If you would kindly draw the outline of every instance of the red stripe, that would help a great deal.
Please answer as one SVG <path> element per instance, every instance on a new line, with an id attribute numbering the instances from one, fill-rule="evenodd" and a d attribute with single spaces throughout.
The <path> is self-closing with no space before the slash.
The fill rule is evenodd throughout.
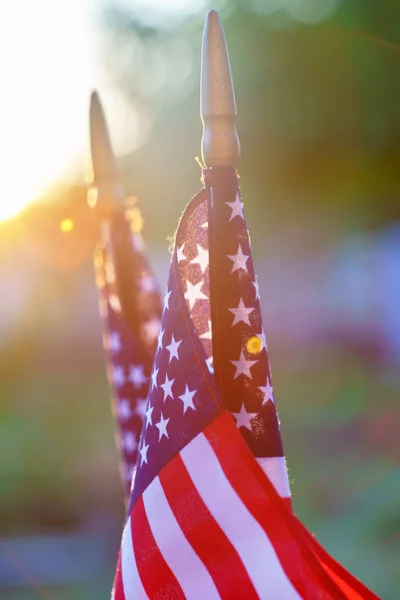
<path id="1" fill-rule="evenodd" d="M 112 596 L 113 600 L 125 600 L 125 596 L 122 576 L 121 561 L 121 554 L 122 550 L 120 550 L 118 560 L 115 577 L 114 582 L 114 596 Z"/>
<path id="2" fill-rule="evenodd" d="M 140 497 L 133 509 L 131 516 L 131 529 L 132 541 L 139 575 L 147 595 L 152 599 L 170 598 L 176 600 L 185 599 L 183 592 L 177 580 L 164 559 L 154 539 L 146 514 L 142 497 Z"/>
<path id="3" fill-rule="evenodd" d="M 238 554 L 207 508 L 196 489 L 180 456 L 178 455 L 164 467 L 159 476 L 165 495 L 177 521 L 186 538 L 209 572 L 222 598 L 246 598 L 246 600 L 258 599 L 258 596 L 243 564 Z"/>
<path id="4" fill-rule="evenodd" d="M 310 533 L 298 519 L 298 525 L 314 554 L 324 570 L 331 576 L 342 591 L 346 593 L 346 597 L 356 600 L 379 600 L 379 598 L 350 573 L 332 557 L 328 553 Z"/>
<path id="5" fill-rule="evenodd" d="M 274 547 L 275 551 L 284 570 L 301 597 L 309 599 L 332 598 L 336 600 L 344 600 L 349 597 L 344 595 L 322 568 L 304 540 L 304 536 L 299 532 L 296 521 L 264 473 L 243 441 L 230 416 L 226 413 L 219 417 L 203 432 L 217 456 L 225 475 L 248 510 L 263 528 Z M 269 569 L 266 564 L 266 574 Z"/>
<path id="6" fill-rule="evenodd" d="M 335 597 L 345 598 L 347 600 L 379 600 L 379 598 L 358 580 L 333 558 L 329 554 L 310 533 L 297 517 L 293 514 L 293 518 L 290 522 L 291 534 L 296 540 L 299 546 L 306 558 L 309 562 L 310 566 Z M 247 456 L 246 461 L 253 474 L 257 479 L 261 485 L 265 487 L 265 478 L 258 465 L 253 461 L 251 456 Z M 279 504 L 274 497 L 276 493 L 274 488 L 270 496 L 280 511 Z M 284 502 L 286 510 L 289 506 Z M 283 515 L 286 521 L 288 515 Z M 266 489 L 267 494 L 270 492 Z M 292 512 L 291 506 L 289 511 Z"/>

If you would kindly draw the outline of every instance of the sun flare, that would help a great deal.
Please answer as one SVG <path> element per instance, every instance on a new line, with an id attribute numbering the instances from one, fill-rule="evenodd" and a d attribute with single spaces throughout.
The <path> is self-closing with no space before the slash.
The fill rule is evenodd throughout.
<path id="1" fill-rule="evenodd" d="M 36 200 L 45 193 L 47 188 L 56 179 L 56 175 L 49 172 L 47 177 L 42 175 L 43 166 L 41 161 L 46 161 L 46 155 L 38 152 L 38 158 L 30 164 L 30 169 L 26 164 L 20 172 L 17 171 L 12 177 L 9 169 L 7 176 L 1 185 L 2 191 L 0 198 L 0 221 L 4 221 L 14 217 L 26 207 L 27 205 Z"/>
<path id="2" fill-rule="evenodd" d="M 107 106 L 112 137 L 121 150 L 131 151 L 141 143 L 141 131 L 140 120 L 133 107 L 127 104 L 124 94 L 119 94 L 103 70 L 103 59 L 99 44 L 98 19 L 92 0 L 72 0 L 62 3 L 51 0 L 35 0 L 35 2 L 23 2 L 23 18 L 21 18 L 21 2 L 6 2 L 2 8 L 0 24 L 0 67 L 2 86 L 0 105 L 0 222 L 16 215 L 28 204 L 42 196 L 76 166 L 83 176 L 88 148 L 88 108 L 90 91 L 97 87 L 101 93 L 102 100 L 110 94 Z M 138 5 L 144 11 L 146 7 L 162 16 L 167 11 L 194 10 L 199 4 L 194 0 L 140 0 Z M 18 23 L 18 35 L 10 23 Z"/>
<path id="3" fill-rule="evenodd" d="M 0 26 L 0 70 L 2 74 L 2 90 L 0 115 L 0 220 L 5 220 L 16 215 L 28 204 L 41 197 L 80 161 L 87 151 L 87 115 L 90 90 L 93 86 L 93 73 L 99 73 L 94 63 L 92 31 L 88 11 L 88 4 L 79 0 L 71 0 L 67 3 L 55 3 L 51 0 L 38 0 L 33 3 L 24 3 L 24 19 L 20 14 L 20 3 L 5 3 Z M 18 37 L 15 30 L 9 23 L 18 23 Z"/>

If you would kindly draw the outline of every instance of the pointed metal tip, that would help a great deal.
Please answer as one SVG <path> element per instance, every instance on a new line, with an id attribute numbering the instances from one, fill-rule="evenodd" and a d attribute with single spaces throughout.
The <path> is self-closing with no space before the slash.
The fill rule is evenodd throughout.
<path id="1" fill-rule="evenodd" d="M 90 96 L 90 120 L 91 134 L 92 132 L 92 121 L 98 118 L 96 115 L 99 115 L 101 119 L 105 122 L 105 118 L 104 113 L 98 92 L 96 90 L 92 90 Z"/>
<path id="2" fill-rule="evenodd" d="M 118 180 L 118 168 L 112 147 L 105 117 L 101 102 L 98 94 L 95 90 L 91 92 L 90 105 L 90 137 L 94 179 L 94 184 L 99 187 L 103 183 Z"/>
<path id="3" fill-rule="evenodd" d="M 118 205 L 119 207 L 124 196 L 122 188 L 119 181 L 119 171 L 112 147 L 105 117 L 101 102 L 98 94 L 95 90 L 91 92 L 90 103 L 90 138 L 93 173 L 93 187 L 88 190 L 88 204 L 92 207 L 96 207 L 100 216 L 108 218 Z"/>
<path id="4" fill-rule="evenodd" d="M 96 102 L 100 103 L 99 95 L 98 94 L 97 90 L 92 90 L 90 99 L 90 103 L 92 104 Z"/>
<path id="5" fill-rule="evenodd" d="M 205 20 L 211 22 L 211 20 L 215 20 L 213 21 L 216 22 L 220 24 L 220 21 L 218 13 L 215 9 L 210 9 L 208 12 Z"/>
<path id="6" fill-rule="evenodd" d="M 237 167 L 240 155 L 240 147 L 236 129 L 236 107 L 229 58 L 224 34 L 217 11 L 211 9 L 207 15 L 203 32 L 202 47 L 201 82 L 201 116 L 203 123 L 202 154 L 204 163 L 209 167 Z"/>

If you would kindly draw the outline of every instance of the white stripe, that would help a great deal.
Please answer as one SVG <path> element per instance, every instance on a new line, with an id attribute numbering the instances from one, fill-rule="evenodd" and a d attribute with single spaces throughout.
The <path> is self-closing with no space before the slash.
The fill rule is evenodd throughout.
<path id="1" fill-rule="evenodd" d="M 125 526 L 122 538 L 121 551 L 121 566 L 123 586 L 126 599 L 135 598 L 135 600 L 149 600 L 149 598 L 145 591 L 138 572 L 132 541 L 131 530 L 131 518 L 129 517 Z"/>
<path id="2" fill-rule="evenodd" d="M 186 598 L 196 600 L 220 600 L 220 596 L 214 583 L 208 571 L 184 535 L 169 505 L 158 477 L 156 477 L 143 494 L 144 505 L 150 527 L 156 543 L 166 562 L 182 588 Z"/>
<path id="3" fill-rule="evenodd" d="M 200 495 L 213 516 L 238 553 L 249 575 L 258 594 L 261 599 L 290 600 L 301 598 L 287 577 L 277 557 L 271 542 L 260 525 L 251 514 L 242 502 L 224 474 L 216 456 L 204 435 L 200 434 L 185 447 L 180 453 L 186 467 Z"/>
<path id="4" fill-rule="evenodd" d="M 274 486 L 278 494 L 283 498 L 287 498 L 291 496 L 285 457 L 262 457 L 256 459 L 258 463 L 271 482 Z"/>

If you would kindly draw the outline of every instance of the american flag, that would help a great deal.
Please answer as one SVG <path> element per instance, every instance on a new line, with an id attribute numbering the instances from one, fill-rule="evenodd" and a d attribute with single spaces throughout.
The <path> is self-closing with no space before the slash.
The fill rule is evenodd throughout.
<path id="1" fill-rule="evenodd" d="M 164 306 L 139 449 L 137 471 L 131 494 L 127 521 L 124 528 L 113 590 L 113 600 L 158 599 L 270 598 L 275 599 L 363 599 L 375 597 L 325 553 L 293 514 L 290 506 L 289 491 L 260 311 L 259 296 L 241 198 L 235 171 L 204 171 L 205 188 L 187 206 L 177 230 Z"/>
<path id="2" fill-rule="evenodd" d="M 146 257 L 143 239 L 138 226 L 141 220 L 139 210 L 136 206 L 124 211 L 122 207 L 115 212 L 108 226 L 103 227 L 103 240 L 96 250 L 95 257 L 96 278 L 99 291 L 100 313 L 104 322 L 103 344 L 107 355 L 107 370 L 112 396 L 112 407 L 117 426 L 117 443 L 121 456 L 121 475 L 128 500 L 138 453 L 138 446 L 143 423 L 151 370 L 155 352 L 160 325 L 161 301 L 157 282 Z"/>

